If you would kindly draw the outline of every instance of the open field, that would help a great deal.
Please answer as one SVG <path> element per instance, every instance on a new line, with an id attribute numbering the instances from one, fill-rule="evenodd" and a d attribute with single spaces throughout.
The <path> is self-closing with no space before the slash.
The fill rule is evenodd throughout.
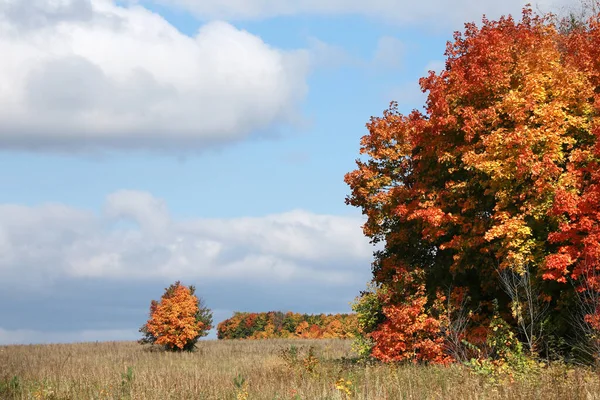
<path id="1" fill-rule="evenodd" d="M 539 374 L 501 384 L 497 384 L 461 366 L 443 367 L 371 365 L 353 363 L 348 357 L 352 357 L 349 340 L 276 340 L 256 341 L 201 341 L 197 352 L 179 354 L 160 351 L 150 351 L 134 342 L 118 342 L 50 345 L 0 346 L 0 399 L 214 399 L 500 399 L 600 399 L 600 375 L 585 368 L 549 367 Z"/>

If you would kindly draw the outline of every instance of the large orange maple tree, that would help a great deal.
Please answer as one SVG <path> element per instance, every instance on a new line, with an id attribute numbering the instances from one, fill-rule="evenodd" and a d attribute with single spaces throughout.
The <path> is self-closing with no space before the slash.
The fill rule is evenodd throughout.
<path id="1" fill-rule="evenodd" d="M 152 300 L 150 308 L 150 318 L 139 330 L 145 335 L 139 342 L 143 344 L 148 343 L 161 345 L 170 350 L 192 350 L 199 338 L 207 335 L 212 326 L 212 312 L 204 306 L 201 300 L 195 294 L 194 286 L 186 287 L 178 281 L 166 289 L 160 301 Z"/>
<path id="2" fill-rule="evenodd" d="M 384 242 L 383 250 L 376 252 L 372 276 L 377 288 L 378 306 L 371 309 L 371 326 L 366 333 L 373 341 L 372 355 L 387 361 L 416 360 L 447 362 L 450 356 L 446 340 L 456 309 L 470 318 L 461 338 L 483 343 L 492 316 L 496 311 L 517 330 L 522 319 L 518 311 L 540 301 L 548 311 L 542 321 L 533 319 L 527 323 L 544 325 L 546 337 L 537 342 L 539 346 L 550 346 L 550 337 L 575 337 L 569 316 L 577 304 L 578 290 L 600 290 L 600 282 L 594 281 L 600 260 L 600 14 L 584 24 L 566 26 L 550 15 L 537 16 L 526 7 L 519 22 L 508 16 L 493 22 L 484 18 L 481 26 L 470 23 L 447 44 L 445 70 L 420 79 L 421 89 L 428 94 L 424 110 L 402 115 L 394 102 L 382 117 L 372 117 L 367 126 L 369 133 L 362 138 L 357 169 L 344 176 L 352 191 L 345 202 L 360 208 L 367 217 L 363 232 L 375 243 Z M 527 282 L 534 297 L 516 301 L 501 283 L 505 275 L 532 278 L 510 282 Z"/>

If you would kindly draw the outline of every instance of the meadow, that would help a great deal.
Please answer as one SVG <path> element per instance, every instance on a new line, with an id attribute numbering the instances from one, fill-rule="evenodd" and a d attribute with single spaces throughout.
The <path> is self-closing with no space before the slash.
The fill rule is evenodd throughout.
<path id="1" fill-rule="evenodd" d="M 351 341 L 338 339 L 271 339 L 267 340 L 200 340 L 196 352 L 172 353 L 130 342 L 0 346 L 0 399 L 146 399 L 150 400 L 179 399 L 290 399 L 521 399 L 600 399 L 600 375 L 592 369 L 555 364 L 542 369 L 539 373 L 509 379 L 495 380 L 460 365 L 442 366 L 388 365 L 376 363 L 357 362 L 351 349 Z"/>

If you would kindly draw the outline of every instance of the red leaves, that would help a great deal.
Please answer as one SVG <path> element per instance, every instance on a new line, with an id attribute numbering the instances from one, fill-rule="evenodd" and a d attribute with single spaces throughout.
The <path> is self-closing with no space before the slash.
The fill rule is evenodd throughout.
<path id="1" fill-rule="evenodd" d="M 420 80 L 421 87 L 428 95 L 425 114 L 414 112 L 407 116 L 399 114 L 395 103 L 380 117 L 373 117 L 367 125 L 369 134 L 362 138 L 360 152 L 369 156 L 369 160 L 357 162 L 357 169 L 347 174 L 345 180 L 352 192 L 345 202 L 361 208 L 367 219 L 363 230 L 372 240 L 385 242 L 385 250 L 378 253 L 374 265 L 374 282 L 386 287 L 389 298 L 384 299 L 380 325 L 370 336 L 375 340 L 374 355 L 388 361 L 404 359 L 444 360 L 439 341 L 439 318 L 429 313 L 434 293 L 443 287 L 464 286 L 482 302 L 501 299 L 501 309 L 510 309 L 499 285 L 497 270 L 508 268 L 517 272 L 533 267 L 535 280 L 552 280 L 563 284 L 568 278 L 579 279 L 600 266 L 600 15 L 584 28 L 562 30 L 553 25 L 550 16 L 536 16 L 526 7 L 519 23 L 509 16 L 495 21 L 484 20 L 481 28 L 469 23 L 446 47 L 446 69 L 438 75 L 432 73 Z M 546 284 L 549 291 L 539 295 L 556 301 L 565 289 Z M 416 270 L 425 275 L 415 280 L 412 275 Z"/>
<path id="2" fill-rule="evenodd" d="M 435 363 L 446 363 L 452 361 L 451 357 L 444 354 L 444 339 L 441 334 L 441 322 L 438 318 L 428 315 L 425 308 L 427 297 L 422 295 L 415 298 L 407 304 L 391 305 L 383 308 L 383 313 L 387 319 L 369 336 L 376 341 L 372 351 L 371 355 L 385 362 L 410 361 L 427 361 Z"/>

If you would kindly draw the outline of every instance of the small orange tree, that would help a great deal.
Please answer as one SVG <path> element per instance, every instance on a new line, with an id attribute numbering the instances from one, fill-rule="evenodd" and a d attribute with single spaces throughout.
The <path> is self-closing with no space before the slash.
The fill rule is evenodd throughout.
<path id="1" fill-rule="evenodd" d="M 176 351 L 184 350 L 191 351 L 200 337 L 206 336 L 212 327 L 212 313 L 195 294 L 195 287 L 190 285 L 189 287 L 183 285 L 178 281 L 165 289 L 164 294 L 159 302 L 152 300 L 150 308 L 150 318 L 139 330 L 144 336 L 139 340 L 139 344 L 155 344 L 164 345 L 166 349 Z"/>

